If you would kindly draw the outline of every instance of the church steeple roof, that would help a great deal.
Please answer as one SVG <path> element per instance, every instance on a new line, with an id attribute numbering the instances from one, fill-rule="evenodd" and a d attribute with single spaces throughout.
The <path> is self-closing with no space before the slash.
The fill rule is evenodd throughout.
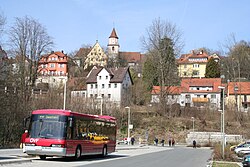
<path id="1" fill-rule="evenodd" d="M 118 37 L 116 33 L 115 29 L 114 27 L 109 38 L 117 38 L 118 40 Z"/>

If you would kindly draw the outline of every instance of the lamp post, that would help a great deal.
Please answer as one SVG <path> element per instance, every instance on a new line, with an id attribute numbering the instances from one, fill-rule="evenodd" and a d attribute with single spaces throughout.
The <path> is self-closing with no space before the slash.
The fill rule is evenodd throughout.
<path id="1" fill-rule="evenodd" d="M 96 97 L 99 99 L 100 99 L 100 115 L 104 114 L 102 113 L 103 111 L 102 112 L 103 108 L 103 103 L 102 105 L 103 101 L 103 97 L 101 96 Z"/>
<path id="2" fill-rule="evenodd" d="M 225 153 L 225 123 L 224 125 L 225 119 L 225 113 L 224 115 L 225 111 L 225 102 L 224 95 L 225 87 L 221 86 L 218 86 L 218 88 L 222 90 L 222 101 L 223 99 L 222 103 L 223 101 L 222 106 L 222 155 L 224 160 L 225 156 L 224 158 Z"/>
<path id="3" fill-rule="evenodd" d="M 237 85 L 234 86 L 235 98 L 235 102 L 236 110 L 238 113 L 239 110 L 239 108 L 238 105 L 239 107 L 238 102 L 238 97 L 237 93 L 239 89 Z"/>
<path id="4" fill-rule="evenodd" d="M 67 78 L 65 78 L 64 91 L 64 97 L 63 110 L 67 109 L 66 108 L 66 88 L 67 84 L 66 86 L 67 80 Z"/>
<path id="5" fill-rule="evenodd" d="M 191 117 L 193 125 L 193 136 L 194 134 L 194 117 Z"/>
<path id="6" fill-rule="evenodd" d="M 128 133 L 127 131 L 128 137 L 127 135 L 128 146 L 130 143 L 130 106 L 129 108 L 128 106 L 124 108 L 128 109 Z"/>

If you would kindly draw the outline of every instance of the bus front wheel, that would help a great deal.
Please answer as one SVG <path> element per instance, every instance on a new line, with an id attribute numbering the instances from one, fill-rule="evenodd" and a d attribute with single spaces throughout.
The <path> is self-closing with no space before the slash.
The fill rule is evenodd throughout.
<path id="1" fill-rule="evenodd" d="M 41 155 L 39 156 L 41 160 L 45 160 L 46 159 L 46 155 Z"/>
<path id="2" fill-rule="evenodd" d="M 81 147 L 79 145 L 76 149 L 75 156 L 76 161 L 77 160 L 80 159 L 81 155 Z"/>

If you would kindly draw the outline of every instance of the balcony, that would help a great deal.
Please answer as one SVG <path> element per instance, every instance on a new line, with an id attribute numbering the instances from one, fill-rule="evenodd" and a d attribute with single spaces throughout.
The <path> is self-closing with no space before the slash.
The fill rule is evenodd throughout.
<path id="1" fill-rule="evenodd" d="M 209 101 L 209 99 L 207 98 L 192 98 L 192 102 L 197 103 L 208 103 Z"/>

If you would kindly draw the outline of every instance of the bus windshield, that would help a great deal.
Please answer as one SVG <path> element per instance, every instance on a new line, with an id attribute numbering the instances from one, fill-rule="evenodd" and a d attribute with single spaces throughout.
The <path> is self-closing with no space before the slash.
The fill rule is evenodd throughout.
<path id="1" fill-rule="evenodd" d="M 32 138 L 36 138 L 55 139 L 62 139 L 66 137 L 67 118 L 67 116 L 58 115 L 42 114 L 37 114 L 32 116 L 31 120 L 30 133 L 30 137 Z"/>

